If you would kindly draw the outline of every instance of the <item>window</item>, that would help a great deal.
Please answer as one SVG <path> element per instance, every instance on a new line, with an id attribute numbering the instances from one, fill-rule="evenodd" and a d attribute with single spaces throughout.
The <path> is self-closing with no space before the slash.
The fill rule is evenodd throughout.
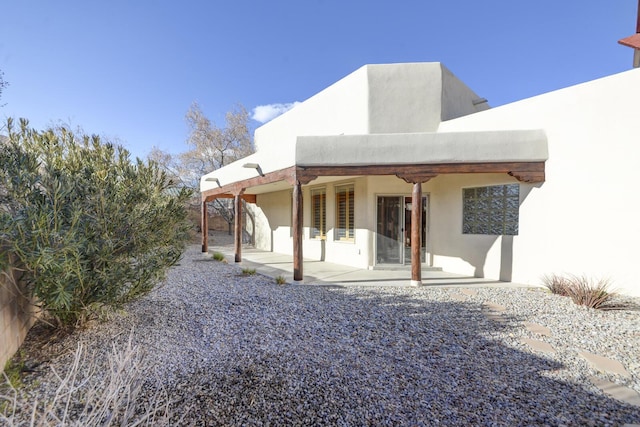
<path id="1" fill-rule="evenodd" d="M 335 240 L 346 241 L 353 241 L 355 236 L 354 233 L 354 186 L 352 185 L 336 186 L 336 219 Z"/>
<path id="2" fill-rule="evenodd" d="M 502 235 L 518 235 L 519 209 L 519 184 L 514 184 L 463 189 L 463 234 Z"/>
<path id="3" fill-rule="evenodd" d="M 322 188 L 311 190 L 311 221 L 310 238 L 325 239 L 326 237 L 326 189 Z"/>

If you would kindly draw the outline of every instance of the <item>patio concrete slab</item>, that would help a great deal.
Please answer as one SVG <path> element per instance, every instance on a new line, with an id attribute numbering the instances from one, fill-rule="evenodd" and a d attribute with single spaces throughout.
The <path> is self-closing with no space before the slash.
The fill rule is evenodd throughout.
<path id="1" fill-rule="evenodd" d="M 410 286 L 411 273 L 409 265 L 404 269 L 396 268 L 392 270 L 378 269 L 369 270 L 356 268 L 328 262 L 312 260 L 304 260 L 303 269 L 304 280 L 299 282 L 293 282 L 293 259 L 292 255 L 263 251 L 247 247 L 242 249 L 242 261 L 239 265 L 244 268 L 254 268 L 258 273 L 271 277 L 283 276 L 287 282 L 306 285 L 331 285 L 346 286 L 350 285 L 367 286 Z M 502 287 L 507 286 L 514 287 L 528 287 L 525 285 L 467 276 L 437 270 L 425 269 L 422 273 L 422 285 L 427 286 L 438 286 L 462 288 L 485 287 Z M 234 263 L 233 247 L 225 246 L 210 246 L 210 253 L 217 252 L 224 254 L 229 263 Z M 468 295 L 474 294 L 463 288 L 462 292 Z"/>

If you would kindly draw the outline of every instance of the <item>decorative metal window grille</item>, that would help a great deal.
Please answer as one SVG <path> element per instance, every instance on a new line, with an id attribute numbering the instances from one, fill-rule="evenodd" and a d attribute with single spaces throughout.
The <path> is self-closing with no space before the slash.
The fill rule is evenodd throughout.
<path id="1" fill-rule="evenodd" d="M 310 237 L 315 238 L 322 239 L 326 238 L 326 190 L 323 188 L 311 190 L 311 220 Z"/>
<path id="2" fill-rule="evenodd" d="M 348 241 L 353 241 L 355 236 L 354 231 L 354 187 L 352 184 L 343 186 L 336 187 L 336 217 L 335 240 Z"/>
<path id="3" fill-rule="evenodd" d="M 518 235 L 519 209 L 519 184 L 514 184 L 463 189 L 463 234 L 504 235 Z"/>

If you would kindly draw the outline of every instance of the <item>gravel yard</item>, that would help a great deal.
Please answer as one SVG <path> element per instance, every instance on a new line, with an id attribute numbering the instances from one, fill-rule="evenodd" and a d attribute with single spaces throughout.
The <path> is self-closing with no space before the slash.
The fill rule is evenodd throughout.
<path id="1" fill-rule="evenodd" d="M 356 287 L 281 285 L 264 276 L 243 276 L 238 268 L 203 256 L 194 244 L 179 265 L 171 270 L 165 283 L 144 299 L 132 304 L 107 323 L 95 323 L 91 327 L 44 345 L 31 335 L 24 347 L 26 355 L 36 355 L 42 364 L 24 382 L 35 384 L 43 394 L 52 380 L 50 366 L 63 371 L 79 340 L 98 355 L 105 354 L 113 343 L 125 343 L 133 329 L 133 341 L 144 351 L 147 391 L 159 386 L 167 390 L 184 425 L 551 425 L 620 425 L 640 422 L 640 407 L 613 399 L 591 384 L 590 378 L 596 376 L 640 392 L 640 310 L 597 311 L 576 306 L 569 300 L 537 289 L 511 288 L 477 288 L 467 293 L 455 288 Z M 629 376 L 597 372 L 578 352 L 590 352 L 622 362 Z M 554 347 L 555 353 L 535 352 L 523 342 L 523 338 L 542 340 Z M 485 302 L 504 306 L 500 322 L 486 315 Z M 525 321 L 549 327 L 552 335 L 541 337 L 525 328 Z"/>

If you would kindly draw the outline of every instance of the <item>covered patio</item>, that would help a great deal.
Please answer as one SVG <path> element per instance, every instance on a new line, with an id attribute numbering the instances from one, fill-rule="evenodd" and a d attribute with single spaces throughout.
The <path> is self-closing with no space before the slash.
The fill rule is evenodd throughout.
<path id="1" fill-rule="evenodd" d="M 303 259 L 305 275 L 303 280 L 297 283 L 307 285 L 334 286 L 406 286 L 411 267 L 390 269 L 360 269 L 344 265 L 322 261 Z M 245 245 L 242 249 L 242 260 L 237 264 L 243 268 L 255 269 L 256 273 L 273 278 L 281 276 L 289 283 L 293 281 L 294 264 L 290 255 L 259 250 Z M 476 287 L 522 287 L 527 286 L 513 283 L 462 275 L 443 271 L 438 268 L 422 268 L 422 284 L 426 286 L 471 288 Z M 235 260 L 235 251 L 233 239 L 221 233 L 210 237 L 209 253 L 218 252 L 223 254 L 229 263 Z"/>
<path id="2" fill-rule="evenodd" d="M 288 258 L 292 265 L 294 281 L 304 281 L 302 244 L 303 236 L 303 207 L 302 186 L 321 177 L 384 176 L 394 176 L 412 184 L 411 241 L 411 255 L 410 284 L 416 286 L 423 284 L 423 268 L 420 258 L 422 244 L 420 230 L 422 219 L 421 201 L 423 196 L 422 184 L 441 174 L 472 174 L 503 173 L 515 178 L 520 182 L 531 183 L 545 182 L 546 141 L 544 135 L 537 131 L 523 131 L 519 132 L 485 132 L 486 141 L 501 145 L 500 160 L 474 159 L 470 162 L 414 164 L 376 164 L 370 159 L 369 164 L 355 165 L 314 165 L 309 160 L 314 157 L 312 148 L 306 154 L 308 163 L 265 174 L 258 163 L 243 162 L 242 169 L 254 169 L 259 176 L 236 181 L 227 185 L 222 185 L 219 178 L 205 176 L 203 180 L 215 182 L 218 187 L 202 191 L 202 230 L 208 230 L 208 211 L 207 204 L 217 198 L 233 198 L 235 213 L 233 261 L 238 263 L 243 261 L 242 234 L 242 201 L 256 204 L 257 194 L 267 187 L 275 185 L 289 187 L 292 191 L 292 225 L 293 259 Z M 208 238 L 203 233 L 202 252 L 208 252 Z M 349 149 L 356 150 L 359 144 L 342 145 L 343 152 Z M 308 138 L 306 147 L 318 147 L 314 138 Z M 405 285 L 409 271 L 404 273 Z M 298 158 L 305 158 L 298 152 Z M 505 161 L 515 158 L 519 161 Z M 299 147 L 305 145 L 300 140 Z"/>

